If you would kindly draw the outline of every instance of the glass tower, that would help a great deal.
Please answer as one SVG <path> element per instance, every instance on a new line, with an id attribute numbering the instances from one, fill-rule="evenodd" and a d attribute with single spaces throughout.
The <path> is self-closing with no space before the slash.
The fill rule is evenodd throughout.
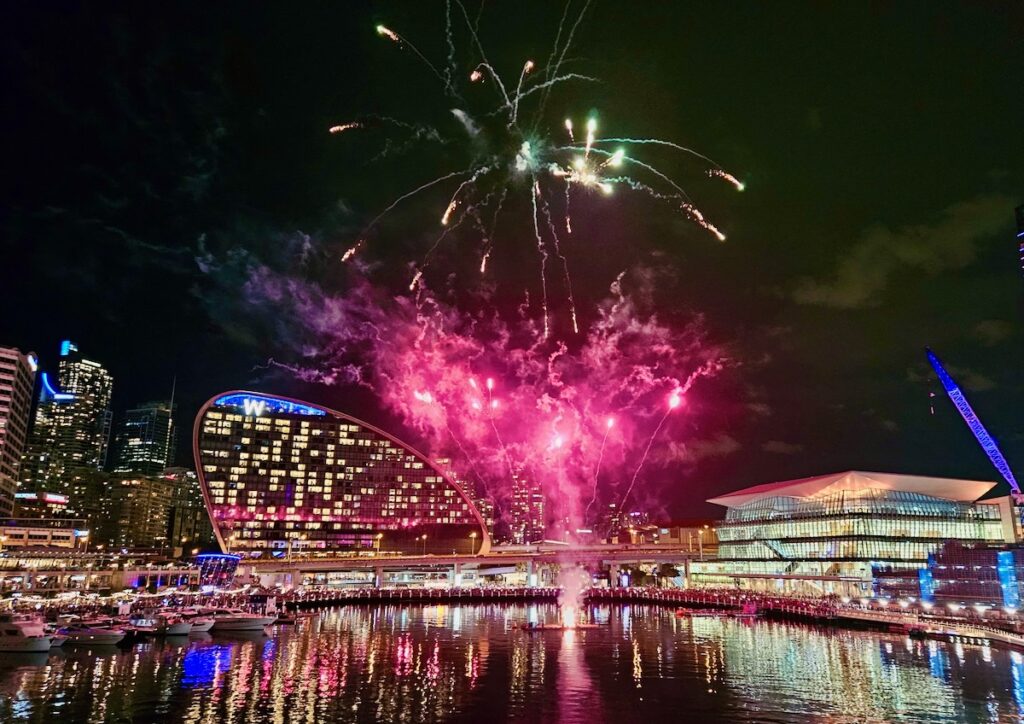
<path id="1" fill-rule="evenodd" d="M 173 411 L 171 401 L 146 403 L 128 411 L 118 425 L 115 437 L 115 459 L 113 467 L 114 472 L 135 473 L 150 475 L 160 475 L 173 459 L 176 434 L 172 418 Z"/>
<path id="2" fill-rule="evenodd" d="M 73 343 L 66 340 L 61 343 L 58 384 L 54 384 L 46 373 L 41 373 L 42 386 L 28 452 L 22 475 L 23 487 L 34 492 L 47 491 L 60 494 L 66 492 L 69 473 L 79 469 L 101 470 L 106 462 L 110 433 L 113 377 L 100 363 L 84 358 Z"/>

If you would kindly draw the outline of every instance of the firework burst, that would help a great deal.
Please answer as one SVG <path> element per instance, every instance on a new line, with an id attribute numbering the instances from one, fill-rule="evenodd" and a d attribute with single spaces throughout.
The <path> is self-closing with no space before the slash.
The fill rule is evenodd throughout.
<path id="1" fill-rule="evenodd" d="M 441 83 L 444 94 L 462 102 L 462 96 L 453 84 L 457 77 L 451 8 L 459 9 L 478 62 L 464 77 L 469 81 L 465 95 L 480 103 L 479 90 L 470 94 L 473 86 L 491 86 L 497 105 L 474 115 L 460 107 L 452 111 L 476 150 L 470 167 L 453 171 L 421 184 L 389 203 L 364 229 L 357 242 L 345 250 L 341 261 L 348 261 L 364 250 L 371 235 L 385 218 L 404 201 L 440 185 L 459 183 L 437 216 L 445 228 L 467 219 L 478 234 L 479 273 L 486 274 L 493 249 L 493 228 L 509 193 L 529 194 L 534 242 L 538 251 L 543 339 L 551 335 L 548 289 L 549 259 L 557 257 L 574 333 L 581 331 L 572 288 L 569 260 L 552 217 L 560 212 L 565 234 L 572 235 L 571 199 L 579 193 L 610 197 L 617 187 L 672 205 L 679 213 L 722 242 L 726 235 L 704 215 L 681 185 L 650 161 L 636 157 L 631 150 L 664 148 L 684 152 L 703 165 L 708 176 L 725 180 L 740 192 L 745 184 L 707 156 L 676 143 L 655 138 L 599 137 L 597 118 L 587 118 L 582 144 L 576 140 L 572 118 L 563 120 L 568 144 L 553 141 L 555 134 L 544 133 L 546 107 L 556 86 L 571 81 L 596 81 L 592 76 L 561 72 L 568 51 L 590 3 L 586 3 L 571 23 L 567 4 L 550 56 L 543 68 L 530 58 L 520 66 L 517 83 L 509 88 L 488 59 L 473 22 L 460 0 L 446 3 L 447 68 L 443 73 L 405 37 L 383 25 L 377 25 L 377 34 L 414 54 Z M 450 235 L 443 233 L 414 270 L 410 290 L 418 288 L 434 248 Z M 364 126 L 358 119 L 334 126 L 329 130 L 335 134 Z M 490 234 L 481 220 L 485 215 L 492 219 Z M 620 146 L 610 151 L 601 147 L 611 144 Z"/>

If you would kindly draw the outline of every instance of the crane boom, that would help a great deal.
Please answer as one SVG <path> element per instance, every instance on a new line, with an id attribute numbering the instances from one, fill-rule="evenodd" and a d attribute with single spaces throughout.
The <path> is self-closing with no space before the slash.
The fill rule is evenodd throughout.
<path id="1" fill-rule="evenodd" d="M 985 453 L 1001 476 L 1009 483 L 1014 498 L 1020 503 L 1024 497 L 1006 460 L 995 441 L 987 431 L 961 391 L 958 385 L 945 369 L 938 357 L 927 347 L 926 354 L 929 362 L 936 373 L 947 394 L 965 421 Z"/>

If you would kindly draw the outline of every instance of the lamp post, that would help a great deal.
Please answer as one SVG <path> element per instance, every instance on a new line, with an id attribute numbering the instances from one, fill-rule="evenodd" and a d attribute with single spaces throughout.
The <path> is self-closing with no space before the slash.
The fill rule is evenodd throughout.
<path id="1" fill-rule="evenodd" d="M 88 549 L 89 540 L 90 536 L 87 531 L 82 537 L 83 543 L 83 553 L 87 553 Z"/>
<path id="2" fill-rule="evenodd" d="M 383 533 L 378 532 L 374 538 L 374 548 L 378 556 L 380 554 L 382 543 Z"/>
<path id="3" fill-rule="evenodd" d="M 471 541 L 471 555 L 475 555 L 476 551 L 476 547 L 475 545 L 478 532 L 474 531 L 470 533 L 469 537 Z"/>
<path id="4" fill-rule="evenodd" d="M 701 561 L 705 560 L 704 559 L 703 548 L 703 539 L 704 531 L 708 529 L 710 525 L 704 525 L 703 528 L 698 531 L 699 556 Z"/>
<path id="5" fill-rule="evenodd" d="M 427 536 L 427 534 L 422 534 L 420 538 L 421 538 L 422 544 L 422 555 L 425 556 L 425 551 Z"/>

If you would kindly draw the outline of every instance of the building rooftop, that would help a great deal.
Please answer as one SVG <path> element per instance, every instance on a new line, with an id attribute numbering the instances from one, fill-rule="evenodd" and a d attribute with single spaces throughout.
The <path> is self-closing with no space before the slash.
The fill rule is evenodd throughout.
<path id="1" fill-rule="evenodd" d="M 872 489 L 911 492 L 961 502 L 974 502 L 997 484 L 992 481 L 983 481 L 857 471 L 846 471 L 832 474 L 758 485 L 713 498 L 706 501 L 727 507 L 740 507 L 758 499 L 773 497 L 789 497 L 809 499 L 824 497 L 843 491 L 855 491 Z"/>

